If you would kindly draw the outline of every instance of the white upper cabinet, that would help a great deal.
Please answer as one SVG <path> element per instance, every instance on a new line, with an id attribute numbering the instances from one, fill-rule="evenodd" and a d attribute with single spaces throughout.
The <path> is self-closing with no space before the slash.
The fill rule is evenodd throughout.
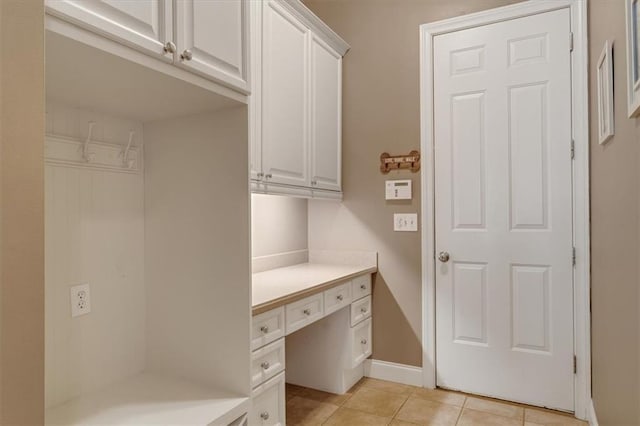
<path id="1" fill-rule="evenodd" d="M 248 93 L 247 71 L 246 66 L 247 62 L 249 27 L 248 0 L 181 0 L 176 3 L 176 21 L 175 38 L 177 47 L 176 61 L 179 65 L 204 76 L 209 77 L 242 90 Z"/>
<path id="2" fill-rule="evenodd" d="M 342 57 L 324 42 L 314 35 L 311 44 L 311 123 L 310 146 L 311 182 L 312 187 L 317 188 L 337 191 L 341 191 L 341 67 Z"/>
<path id="3" fill-rule="evenodd" d="M 249 0 L 119 0 L 45 0 L 48 13 L 67 21 L 128 46 L 177 65 L 201 76 L 246 94 L 250 91 L 248 80 L 248 41 Z"/>
<path id="4" fill-rule="evenodd" d="M 350 47 L 314 15 L 299 0 L 269 0 L 252 4 L 251 14 L 253 83 L 249 109 L 251 166 L 250 175 L 254 192 L 276 193 L 312 197 L 341 198 L 341 89 L 342 57 Z"/>
<path id="5" fill-rule="evenodd" d="M 306 143 L 308 130 L 308 83 L 307 76 L 309 37 L 308 29 L 277 3 L 270 1 L 264 5 L 263 26 L 262 101 L 263 132 L 262 137 L 262 163 L 265 181 L 290 185 L 309 186 L 308 147 Z"/>
<path id="6" fill-rule="evenodd" d="M 73 23 L 103 35 L 154 56 L 166 58 L 167 62 L 173 60 L 170 52 L 164 52 L 165 44 L 173 39 L 173 32 L 172 15 L 173 11 L 172 0 L 147 0 L 143 1 L 115 0 L 45 0 L 45 4 L 49 13 L 60 17 Z"/>

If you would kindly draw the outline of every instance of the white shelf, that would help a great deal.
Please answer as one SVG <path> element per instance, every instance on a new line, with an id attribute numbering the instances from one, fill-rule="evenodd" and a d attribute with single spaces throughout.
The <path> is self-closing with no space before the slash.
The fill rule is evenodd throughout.
<path id="1" fill-rule="evenodd" d="M 46 425 L 165 425 L 172 424 L 189 425 L 227 425 L 248 411 L 250 399 L 227 394 L 192 382 L 143 373 L 89 395 L 83 396 L 46 410 L 45 421 Z"/>

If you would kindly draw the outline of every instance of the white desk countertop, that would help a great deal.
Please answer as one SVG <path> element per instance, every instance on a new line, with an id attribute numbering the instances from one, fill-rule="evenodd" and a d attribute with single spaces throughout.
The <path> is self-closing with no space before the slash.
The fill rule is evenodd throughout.
<path id="1" fill-rule="evenodd" d="M 252 306 L 254 315 L 283 305 L 332 287 L 360 275 L 373 273 L 377 271 L 377 262 L 370 262 L 350 265 L 319 262 L 309 262 L 270 270 L 253 274 L 252 291 Z"/>

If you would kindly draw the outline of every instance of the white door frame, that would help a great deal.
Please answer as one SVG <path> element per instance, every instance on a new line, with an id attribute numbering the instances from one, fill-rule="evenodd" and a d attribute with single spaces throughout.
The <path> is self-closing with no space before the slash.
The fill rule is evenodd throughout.
<path id="1" fill-rule="evenodd" d="M 575 407 L 575 416 L 586 420 L 591 403 L 590 312 L 589 187 L 588 65 L 587 14 L 587 0 L 532 0 L 512 5 L 453 18 L 420 26 L 421 148 L 423 155 L 423 169 L 421 177 L 422 205 L 422 295 L 423 387 L 434 388 L 436 384 L 436 346 L 435 284 L 434 163 L 433 104 L 434 100 L 433 83 L 433 38 L 438 35 L 569 7 L 571 19 L 571 30 L 573 34 L 573 48 L 571 60 L 572 84 L 572 133 L 575 144 L 575 155 L 573 165 L 573 240 L 576 263 L 574 270 L 574 348 L 577 364 L 577 372 L 574 379 Z"/>

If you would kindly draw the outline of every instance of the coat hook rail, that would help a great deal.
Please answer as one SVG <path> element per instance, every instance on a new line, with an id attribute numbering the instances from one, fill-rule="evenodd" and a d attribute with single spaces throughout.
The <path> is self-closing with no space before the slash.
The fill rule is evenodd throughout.
<path id="1" fill-rule="evenodd" d="M 95 158 L 95 154 L 91 152 L 89 152 L 89 145 L 92 139 L 92 137 L 93 129 L 96 123 L 94 121 L 90 121 L 89 123 L 88 121 L 88 133 L 87 137 L 83 146 L 83 158 L 87 163 L 91 163 Z"/>
<path id="2" fill-rule="evenodd" d="M 131 149 L 133 138 L 134 140 L 135 132 L 130 130 L 129 135 L 128 143 L 126 147 L 122 152 L 122 157 L 123 165 L 129 169 L 133 168 L 135 161 L 136 160 L 130 160 L 129 157 L 130 147 Z"/>

